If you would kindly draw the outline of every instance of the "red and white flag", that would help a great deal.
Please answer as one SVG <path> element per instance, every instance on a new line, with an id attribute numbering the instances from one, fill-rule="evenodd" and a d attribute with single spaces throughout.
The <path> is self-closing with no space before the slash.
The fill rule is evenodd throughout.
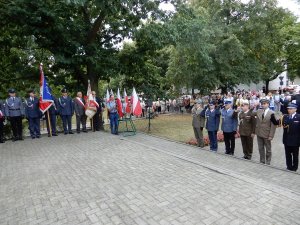
<path id="1" fill-rule="evenodd" d="M 42 62 L 39 67 L 40 73 L 40 92 L 39 107 L 41 112 L 44 113 L 51 107 L 54 101 L 52 96 L 50 87 L 48 86 L 47 81 L 44 75 Z"/>
<path id="2" fill-rule="evenodd" d="M 97 111 L 97 109 L 99 106 L 99 105 L 95 100 L 92 94 L 91 86 L 90 84 L 90 80 L 88 80 L 88 85 L 87 94 L 85 98 L 86 103 L 85 107 L 87 108 L 85 109 L 89 109 Z"/>
<path id="3" fill-rule="evenodd" d="M 138 116 L 140 116 L 142 113 L 142 109 L 139 98 L 136 92 L 135 88 L 133 88 L 132 96 L 131 97 L 132 105 L 132 109 L 133 115 Z"/>
<path id="4" fill-rule="evenodd" d="M 107 88 L 106 97 L 106 103 L 108 103 L 110 99 L 110 95 L 108 90 Z"/>
<path id="5" fill-rule="evenodd" d="M 126 113 L 131 113 L 131 110 L 128 97 L 126 91 L 124 87 L 124 99 L 126 107 L 125 110 Z"/>
<path id="6" fill-rule="evenodd" d="M 119 87 L 117 91 L 117 96 L 116 100 L 118 113 L 119 117 L 123 117 L 122 103 L 120 94 Z"/>

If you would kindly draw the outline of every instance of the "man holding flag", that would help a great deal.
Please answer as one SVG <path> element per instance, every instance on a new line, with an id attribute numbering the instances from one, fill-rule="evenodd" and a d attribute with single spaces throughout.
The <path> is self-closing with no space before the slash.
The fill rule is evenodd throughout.
<path id="1" fill-rule="evenodd" d="M 53 136 L 57 136 L 56 131 L 56 118 L 57 110 L 54 97 L 52 96 L 50 87 L 48 85 L 46 78 L 45 78 L 42 66 L 43 66 L 41 62 L 39 69 L 40 69 L 40 95 L 39 106 L 40 110 L 43 114 L 46 113 L 45 116 L 46 118 L 48 135 L 49 137 Z"/>

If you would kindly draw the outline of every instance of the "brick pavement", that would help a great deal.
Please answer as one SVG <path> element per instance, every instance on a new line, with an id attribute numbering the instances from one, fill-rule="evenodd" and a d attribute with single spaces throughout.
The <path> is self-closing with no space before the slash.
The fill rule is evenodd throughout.
<path id="1" fill-rule="evenodd" d="M 44 137 L 39 140 L 26 139 L 22 142 L 8 142 L 0 146 L 0 224 L 52 224 L 103 224 L 107 225 L 115 224 L 224 224 L 300 224 L 300 183 L 299 174 L 276 169 L 258 164 L 247 162 L 219 154 L 215 154 L 192 147 L 141 134 L 131 137 L 113 136 L 105 132 L 90 133 L 86 134 L 61 136 L 50 138 Z"/>

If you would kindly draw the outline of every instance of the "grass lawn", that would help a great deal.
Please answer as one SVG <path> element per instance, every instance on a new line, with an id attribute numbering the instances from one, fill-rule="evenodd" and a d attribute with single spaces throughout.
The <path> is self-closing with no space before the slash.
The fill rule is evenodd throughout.
<path id="1" fill-rule="evenodd" d="M 136 127 L 137 131 L 144 132 L 158 136 L 182 142 L 186 142 L 190 140 L 194 135 L 193 129 L 192 126 L 192 118 L 191 114 L 174 114 L 170 115 L 160 115 L 154 119 L 151 119 L 151 125 L 149 133 L 148 130 L 148 121 L 147 119 L 143 119 L 135 120 L 134 123 Z"/>

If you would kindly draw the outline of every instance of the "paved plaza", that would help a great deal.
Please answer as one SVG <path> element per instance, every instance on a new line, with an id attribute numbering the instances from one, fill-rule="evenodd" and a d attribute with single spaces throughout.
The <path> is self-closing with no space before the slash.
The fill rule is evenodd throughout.
<path id="1" fill-rule="evenodd" d="M 190 224 L 285 224 L 289 225 L 300 224 L 300 174 L 287 171 L 232 157 L 214 153 L 194 147 L 143 134 L 129 137 L 116 136 L 103 132 L 90 133 L 86 134 L 62 135 L 51 138 L 44 136 L 38 140 L 27 139 L 21 142 L 10 142 L 0 145 L 0 225 L 37 224 L 48 225 L 61 224 L 101 224 L 108 225 L 113 224 L 140 225 L 151 224 L 171 225 Z M 280 161 L 274 153 L 274 164 Z M 242 151 L 237 148 L 237 156 Z M 279 166 L 284 168 L 284 162 Z"/>

